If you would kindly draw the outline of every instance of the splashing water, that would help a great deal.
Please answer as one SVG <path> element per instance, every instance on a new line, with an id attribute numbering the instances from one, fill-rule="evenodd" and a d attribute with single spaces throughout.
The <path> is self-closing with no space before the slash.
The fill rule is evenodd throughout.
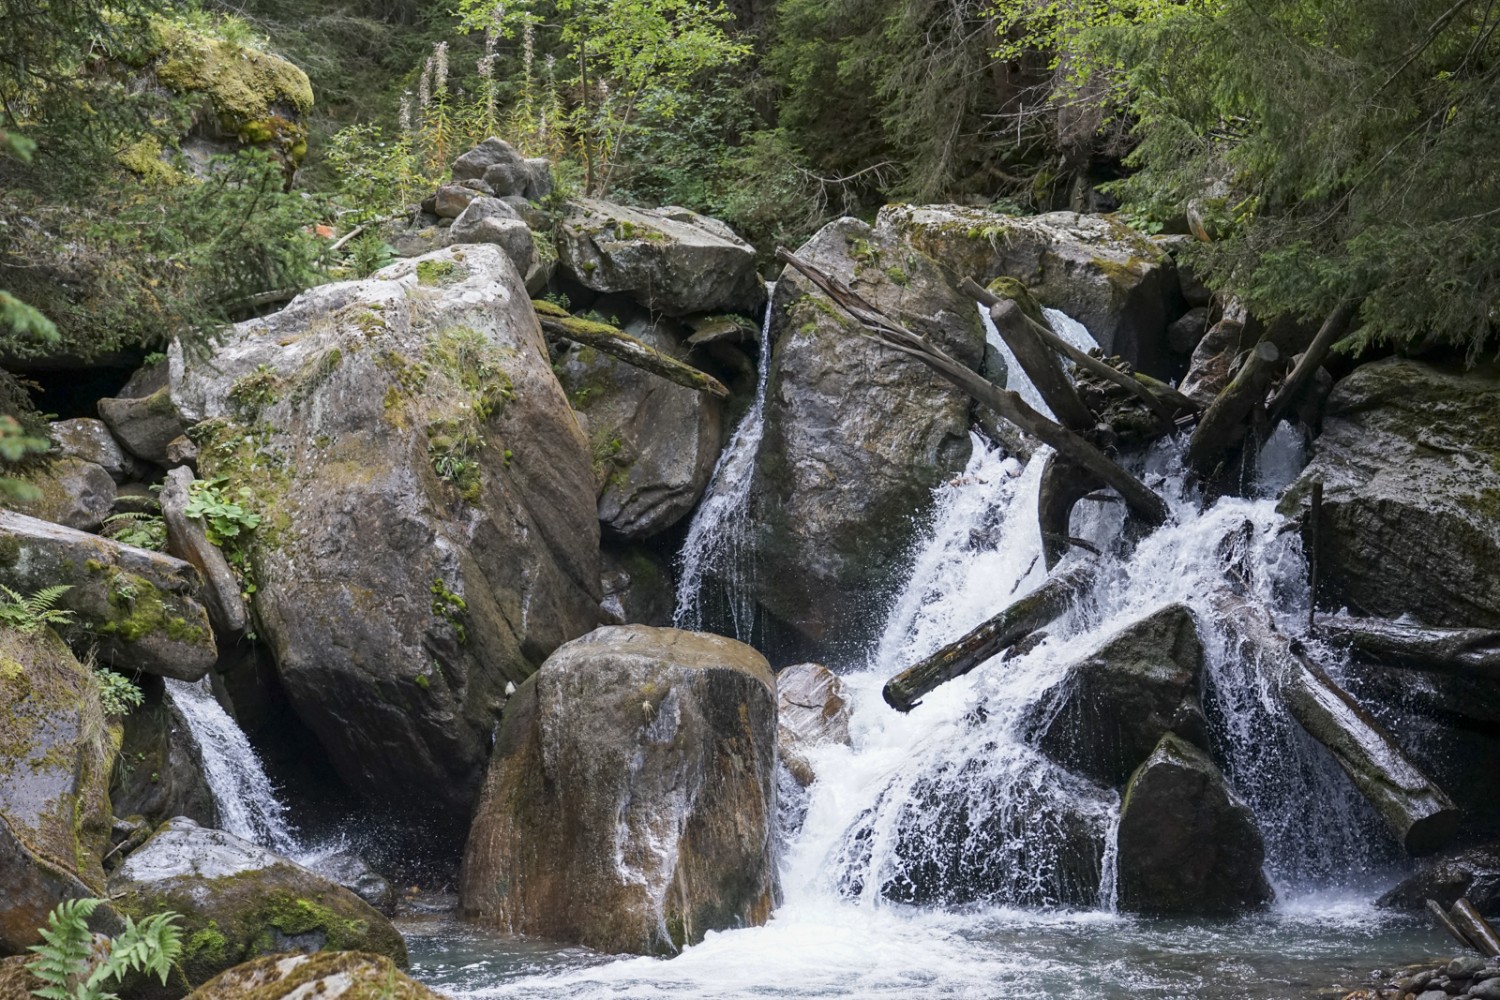
<path id="1" fill-rule="evenodd" d="M 704 587 L 710 576 L 723 582 L 728 596 L 730 625 L 736 638 L 748 640 L 752 628 L 753 606 L 745 597 L 753 570 L 745 556 L 749 540 L 748 502 L 755 464 L 764 430 L 764 413 L 772 353 L 770 330 L 775 285 L 768 283 L 766 308 L 761 329 L 757 381 L 754 399 L 716 465 L 704 497 L 694 515 L 679 557 L 679 573 L 673 624 L 680 629 L 699 630 L 705 628 Z"/>
<path id="2" fill-rule="evenodd" d="M 184 718 L 199 749 L 205 776 L 219 813 L 219 829 L 289 857 L 302 849 L 286 818 L 286 807 L 280 800 L 260 760 L 243 731 L 214 698 L 207 678 L 195 683 L 169 679 L 165 682 L 170 698 Z"/>

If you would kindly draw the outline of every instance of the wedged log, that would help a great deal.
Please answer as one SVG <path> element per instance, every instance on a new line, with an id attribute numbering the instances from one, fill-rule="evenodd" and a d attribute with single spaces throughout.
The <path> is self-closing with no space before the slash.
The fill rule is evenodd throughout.
<path id="1" fill-rule="evenodd" d="M 950 643 L 894 677 L 884 686 L 883 695 L 889 706 L 907 713 L 918 704 L 920 698 L 945 682 L 965 674 L 1060 616 L 1093 580 L 1094 572 L 1091 566 L 1078 566 L 1049 579 L 1033 592 L 1017 601 L 956 641 Z"/>
<path id="2" fill-rule="evenodd" d="M 1000 416 L 1089 471 L 1121 495 L 1133 513 L 1152 528 L 1167 522 L 1169 511 L 1164 500 L 1084 438 L 1035 411 L 1013 391 L 1001 389 L 926 340 L 885 316 L 841 281 L 825 273 L 784 248 L 778 248 L 777 257 L 801 272 L 882 345 L 916 358 Z"/>
<path id="3" fill-rule="evenodd" d="M 1440 903 L 1430 898 L 1425 900 L 1425 907 L 1438 925 L 1461 945 L 1466 948 L 1474 947 L 1472 943 L 1449 916 Z"/>
<path id="4" fill-rule="evenodd" d="M 1053 350 L 1066 356 L 1082 369 L 1125 389 L 1142 401 L 1148 408 L 1168 422 L 1172 422 L 1179 413 L 1196 414 L 1202 409 L 1197 403 L 1166 384 L 1139 373 L 1128 374 L 1093 356 L 1064 340 L 1051 330 L 1039 326 L 1017 308 L 1016 313 L 1037 339 Z M 959 289 L 991 308 L 991 314 L 1004 336 L 1005 329 L 994 312 L 1007 300 L 984 288 L 971 279 L 965 278 Z"/>
<path id="5" fill-rule="evenodd" d="M 1268 389 L 1281 367 L 1281 351 L 1269 340 L 1263 339 L 1252 348 L 1239 371 L 1203 414 L 1189 443 L 1187 458 L 1189 465 L 1202 475 L 1211 475 L 1225 454 L 1242 441 L 1246 430 L 1245 419 L 1256 406 L 1263 403 Z"/>
<path id="6" fill-rule="evenodd" d="M 1287 709 L 1309 735 L 1328 749 L 1359 791 L 1375 807 L 1404 848 L 1412 855 L 1429 854 L 1441 848 L 1454 834 L 1460 814 L 1450 798 L 1406 756 L 1389 732 L 1316 664 L 1301 653 L 1294 641 L 1276 631 L 1268 616 L 1228 590 L 1213 599 L 1218 618 L 1240 642 L 1252 667 L 1273 672 L 1270 678 Z"/>
<path id="7" fill-rule="evenodd" d="M 1345 302 L 1336 307 L 1325 320 L 1313 340 L 1267 407 L 1269 420 L 1273 427 L 1292 407 L 1305 390 L 1328 355 L 1333 345 L 1343 334 L 1360 306 L 1354 302 Z"/>
<path id="8" fill-rule="evenodd" d="M 1460 897 L 1449 911 L 1450 919 L 1481 954 L 1491 958 L 1500 954 L 1500 936 L 1466 897 Z"/>
<path id="9" fill-rule="evenodd" d="M 1069 536 L 1070 516 L 1075 503 L 1103 484 L 1088 471 L 1053 452 L 1045 461 L 1039 486 L 1037 510 L 1043 545 L 1043 554 L 1046 567 L 1050 571 L 1066 553 L 1070 547 Z"/>
<path id="10" fill-rule="evenodd" d="M 1043 328 L 1024 315 L 1020 306 L 1012 299 L 1001 299 L 988 310 L 997 330 L 1048 407 L 1062 425 L 1076 431 L 1091 429 L 1096 422 L 1095 416 L 1084 403 L 1053 352 L 1046 345 L 1038 334 Z"/>
<path id="11" fill-rule="evenodd" d="M 698 391 L 709 393 L 720 398 L 727 398 L 729 391 L 720 381 L 696 368 L 674 358 L 611 326 L 574 317 L 561 307 L 544 300 L 531 300 L 540 324 L 546 333 L 593 348 L 649 373 Z"/>
<path id="12" fill-rule="evenodd" d="M 1333 641 L 1349 645 L 1357 652 L 1382 664 L 1410 669 L 1490 680 L 1500 680 L 1500 630 L 1430 627 L 1381 619 L 1338 615 L 1318 617 L 1317 627 L 1321 635 Z"/>

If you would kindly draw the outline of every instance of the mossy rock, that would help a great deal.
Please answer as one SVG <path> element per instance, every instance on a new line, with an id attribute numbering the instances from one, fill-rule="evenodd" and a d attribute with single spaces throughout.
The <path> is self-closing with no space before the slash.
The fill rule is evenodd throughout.
<path id="1" fill-rule="evenodd" d="M 408 960 L 403 940 L 388 920 L 353 893 L 267 850 L 180 817 L 169 822 L 131 855 L 109 882 L 110 895 L 120 911 L 137 919 L 168 909 L 181 914 L 184 945 L 181 967 L 187 988 L 194 988 L 229 968 L 259 956 L 289 951 L 365 951 L 383 955 L 404 966 Z M 184 992 L 182 980 L 174 976 L 167 988 L 174 996 Z"/>
<path id="2" fill-rule="evenodd" d="M 284 998 L 316 996 L 324 1000 L 438 1000 L 441 996 L 405 974 L 386 956 L 361 952 L 325 953 L 313 954 L 278 954 L 259 958 L 224 972 L 192 993 L 191 1000 L 280 1000 Z"/>

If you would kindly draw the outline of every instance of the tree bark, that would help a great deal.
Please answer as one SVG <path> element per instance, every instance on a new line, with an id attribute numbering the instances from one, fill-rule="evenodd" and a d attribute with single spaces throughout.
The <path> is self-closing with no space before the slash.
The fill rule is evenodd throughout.
<path id="1" fill-rule="evenodd" d="M 1358 303 L 1348 302 L 1339 305 L 1325 320 L 1312 342 L 1272 400 L 1268 407 L 1269 421 L 1272 427 L 1281 420 L 1296 402 L 1325 360 L 1334 343 L 1342 336 L 1359 307 Z"/>
<path id="2" fill-rule="evenodd" d="M 918 704 L 920 698 L 942 684 L 967 673 L 1061 615 L 1093 579 L 1092 567 L 1079 566 L 1047 580 L 1037 590 L 1015 602 L 975 629 L 892 678 L 882 690 L 886 702 L 898 711 L 908 712 Z"/>
<path id="3" fill-rule="evenodd" d="M 1203 414 L 1190 441 L 1187 456 L 1188 463 L 1202 476 L 1212 475 L 1226 453 L 1243 441 L 1246 418 L 1256 406 L 1264 402 L 1266 392 L 1281 365 L 1281 351 L 1268 340 L 1262 339 L 1251 351 L 1237 374 Z"/>
<path id="4" fill-rule="evenodd" d="M 1474 945 L 1449 916 L 1440 903 L 1430 898 L 1425 900 L 1425 907 L 1438 924 L 1442 928 L 1463 947 L 1471 949 Z"/>
<path id="5" fill-rule="evenodd" d="M 1099 480 L 1086 470 L 1062 458 L 1055 451 L 1046 459 L 1039 486 L 1037 510 L 1046 568 L 1050 571 L 1066 553 L 1070 547 L 1069 536 L 1070 514 L 1077 501 L 1102 485 Z"/>
<path id="6" fill-rule="evenodd" d="M 646 344 L 614 327 L 573 317 L 561 308 L 544 300 L 532 300 L 542 329 L 554 336 L 594 348 L 633 366 L 686 387 L 727 399 L 729 390 L 715 378 Z"/>
<path id="7" fill-rule="evenodd" d="M 1500 630 L 1465 628 L 1439 628 L 1372 618 L 1340 616 L 1322 616 L 1317 622 L 1319 634 L 1331 640 L 1350 646 L 1358 653 L 1380 663 L 1392 666 L 1490 681 L 1500 680 Z"/>
<path id="8" fill-rule="evenodd" d="M 1448 913 L 1452 921 L 1481 954 L 1491 958 L 1500 954 L 1500 936 L 1466 897 L 1460 897 Z"/>
<path id="9" fill-rule="evenodd" d="M 1453 835 L 1460 815 L 1450 798 L 1406 756 L 1389 732 L 1318 666 L 1301 653 L 1294 641 L 1276 631 L 1269 618 L 1240 597 L 1226 590 L 1213 601 L 1220 620 L 1240 644 L 1249 668 L 1264 671 L 1293 717 L 1312 738 L 1326 747 L 1357 788 L 1377 810 L 1410 855 L 1429 854 L 1441 848 Z"/>
<path id="10" fill-rule="evenodd" d="M 937 347 L 888 318 L 842 283 L 781 247 L 777 256 L 803 274 L 867 330 L 877 342 L 921 361 L 976 400 L 989 407 L 1002 417 L 1097 476 L 1101 482 L 1117 491 L 1136 516 L 1154 528 L 1166 522 L 1169 512 L 1165 501 L 1083 437 L 1036 412 L 1015 393 L 996 386 Z"/>
<path id="11" fill-rule="evenodd" d="M 990 315 L 1001 336 L 1048 407 L 1063 426 L 1076 431 L 1092 429 L 1096 422 L 1095 416 L 1084 403 L 1056 357 L 1038 334 L 1040 327 L 1022 313 L 1021 308 L 1012 300 L 1002 299 L 990 308 Z"/>

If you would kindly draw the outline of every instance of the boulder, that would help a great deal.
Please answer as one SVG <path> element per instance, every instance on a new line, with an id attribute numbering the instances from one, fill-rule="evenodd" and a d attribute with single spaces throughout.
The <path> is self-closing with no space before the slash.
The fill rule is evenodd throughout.
<path id="1" fill-rule="evenodd" d="M 1377 902 L 1380 907 L 1418 911 L 1424 910 L 1427 898 L 1438 902 L 1447 910 L 1460 898 L 1467 898 L 1481 914 L 1493 918 L 1500 914 L 1500 844 L 1492 843 L 1447 853 L 1424 861 L 1418 870 L 1381 896 Z"/>
<path id="2" fill-rule="evenodd" d="M 321 952 L 316 954 L 282 953 L 258 958 L 223 972 L 190 994 L 191 1000 L 301 1000 L 315 996 L 321 1000 L 441 1000 L 441 996 L 405 974 L 386 956 L 360 952 Z"/>
<path id="3" fill-rule="evenodd" d="M 1112 788 L 1123 784 L 1169 731 L 1202 747 L 1208 747 L 1207 725 L 1198 698 L 1203 652 L 1193 615 L 1185 605 L 1172 604 L 1114 633 L 1095 651 L 1070 667 L 1066 678 L 1034 719 L 1036 743 L 1052 760 Z"/>
<path id="4" fill-rule="evenodd" d="M 136 457 L 156 465 L 167 465 L 167 450 L 172 441 L 184 433 L 185 425 L 173 404 L 170 390 L 164 387 L 145 397 L 124 397 L 99 399 L 98 406 L 101 417 L 126 450 Z"/>
<path id="5" fill-rule="evenodd" d="M 606 624 L 640 624 L 656 626 L 672 625 L 675 608 L 675 597 L 671 566 L 668 558 L 643 545 L 630 543 L 606 543 L 601 550 L 603 600 L 601 604 L 601 621 Z"/>
<path id="6" fill-rule="evenodd" d="M 798 274 L 788 268 L 777 283 L 771 321 L 774 350 L 762 438 L 750 487 L 748 520 L 752 533 L 744 555 L 741 596 L 754 601 L 779 627 L 788 648 L 830 659 L 861 654 L 884 620 L 890 595 L 904 578 L 911 540 L 933 503 L 932 489 L 963 470 L 970 452 L 970 400 L 919 362 L 878 346 Z M 826 225 L 799 253 L 965 363 L 978 368 L 983 356 L 983 334 L 975 305 L 951 289 L 943 267 L 916 248 L 851 218 Z"/>
<path id="7" fill-rule="evenodd" d="M 407 961 L 405 943 L 388 920 L 351 892 L 278 855 L 220 831 L 205 828 L 182 816 L 168 822 L 127 858 L 109 881 L 110 898 L 121 912 L 139 919 L 168 908 L 180 914 L 184 946 L 180 967 L 190 989 L 198 987 L 225 970 L 256 957 L 290 951 L 362 951 L 385 955 L 404 967 Z"/>
<path id="8" fill-rule="evenodd" d="M 560 648 L 507 705 L 460 875 L 460 916 L 507 931 L 581 944 L 605 952 L 668 954 L 700 941 L 708 931 L 764 923 L 780 894 L 774 850 L 776 710 L 773 679 L 765 659 L 749 646 L 718 636 L 642 626 L 603 627 Z"/>
<path id="9" fill-rule="evenodd" d="M 510 205 L 496 198 L 480 197 L 472 200 L 457 217 L 448 231 L 449 244 L 492 244 L 502 248 L 522 276 L 528 275 L 538 265 L 536 248 L 531 230 Z"/>
<path id="10" fill-rule="evenodd" d="M 31 634 L 0 627 L 0 746 L 0 954 L 15 954 L 40 941 L 37 930 L 45 925 L 47 914 L 63 899 L 104 896 L 105 879 L 101 864 L 112 830 L 108 780 L 118 747 L 119 730 L 107 723 L 91 677 L 57 636 L 46 628 Z"/>
<path id="11" fill-rule="evenodd" d="M 433 211 L 439 218 L 456 219 L 463 213 L 472 202 L 483 196 L 482 192 L 471 187 L 455 183 L 440 185 L 433 198 Z"/>
<path id="12" fill-rule="evenodd" d="M 831 743 L 849 744 L 849 708 L 840 678 L 825 666 L 815 663 L 802 663 L 783 668 L 776 674 L 779 725 L 784 735 L 789 735 L 797 742 L 808 744 Z"/>
<path id="13" fill-rule="evenodd" d="M 1328 400 L 1322 434 L 1315 442 L 1313 460 L 1282 501 L 1281 512 L 1291 515 L 1304 509 L 1313 481 L 1325 483 L 1319 542 L 1320 577 L 1329 587 L 1319 595 L 1325 603 L 1346 604 L 1370 615 L 1394 618 L 1409 614 L 1426 625 L 1497 628 L 1500 622 L 1500 506 L 1500 368 L 1492 364 L 1471 369 L 1393 358 L 1362 366 L 1337 384 Z"/>
<path id="14" fill-rule="evenodd" d="M 714 311 L 756 312 L 764 299 L 763 285 L 755 267 L 755 250 L 721 222 L 680 208 L 643 209 L 592 199 L 573 201 L 557 232 L 559 262 L 571 278 L 595 292 L 626 292 L 652 311 L 675 316 Z"/>
<path id="15" fill-rule="evenodd" d="M 419 809 L 432 825 L 453 824 L 456 837 L 470 815 L 506 686 L 522 682 L 559 645 L 595 627 L 599 613 L 599 532 L 587 442 L 552 371 L 541 330 L 514 266 L 498 247 L 455 247 L 391 265 L 366 280 L 312 288 L 278 314 L 237 325 L 211 357 L 191 360 L 172 347 L 173 395 L 196 425 L 204 477 L 228 477 L 228 490 L 248 489 L 264 520 L 251 537 L 256 629 L 273 654 L 287 696 L 344 781 L 370 800 Z"/>
<path id="16" fill-rule="evenodd" d="M 1118 834 L 1117 875 L 1118 906 L 1124 911 L 1158 915 L 1227 915 L 1267 905 L 1274 896 L 1262 871 L 1264 846 L 1252 812 L 1227 785 L 1218 769 L 1203 751 L 1169 732 L 1131 777 L 1121 806 Z"/>
<path id="17" fill-rule="evenodd" d="M 39 469 L 24 476 L 25 481 L 37 489 L 38 495 L 29 499 L 7 498 L 8 504 L 21 513 L 85 532 L 97 532 L 102 528 L 104 519 L 112 514 L 117 494 L 116 483 L 103 467 L 88 461 L 66 456 L 52 459 Z"/>
<path id="18" fill-rule="evenodd" d="M 348 851 L 339 851 L 304 860 L 305 867 L 332 882 L 348 889 L 379 912 L 388 917 L 395 917 L 397 900 L 395 889 L 387 879 L 372 868 L 363 857 Z"/>
<path id="19" fill-rule="evenodd" d="M 588 432 L 598 494 L 598 519 L 610 535 L 628 539 L 645 539 L 677 524 L 695 508 L 712 474 L 720 450 L 722 405 L 718 399 L 643 371 L 589 347 L 574 346 L 556 365 L 562 386 Z M 685 359 L 686 353 L 678 339 L 661 324 L 644 321 L 627 325 L 626 332 L 669 356 Z"/>
<path id="20" fill-rule="evenodd" d="M 1168 325 L 1166 333 L 1167 344 L 1173 351 L 1183 354 L 1191 354 L 1209 329 L 1210 309 L 1206 305 L 1192 307 L 1182 316 Z"/>
<path id="21" fill-rule="evenodd" d="M 140 671 L 189 681 L 201 678 L 214 663 L 218 653 L 206 610 L 196 597 L 203 582 L 192 565 L 167 555 L 130 546 L 9 511 L 0 511 L 0 583 L 26 594 L 54 585 L 68 585 L 57 606 L 73 612 L 97 642 L 100 660 L 128 672 Z"/>
<path id="22" fill-rule="evenodd" d="M 114 770 L 110 788 L 110 802 L 116 815 L 143 817 L 152 828 L 174 817 L 185 816 L 205 826 L 215 826 L 220 818 L 203 766 L 201 752 L 186 721 L 158 678 L 142 677 L 144 703 L 125 717 L 119 764 Z"/>
<path id="23" fill-rule="evenodd" d="M 52 422 L 49 433 L 58 454 L 94 464 L 104 469 L 117 484 L 125 482 L 136 473 L 136 463 L 120 447 L 103 421 L 88 417 Z"/>
<path id="24" fill-rule="evenodd" d="M 472 149 L 459 156 L 452 164 L 452 177 L 455 182 L 478 179 L 484 179 L 490 168 L 500 165 L 518 167 L 524 162 L 520 154 L 508 143 L 496 137 L 489 137 Z"/>
<path id="25" fill-rule="evenodd" d="M 1163 247 L 1109 216 L 1058 212 L 1022 217 L 950 205 L 928 206 L 893 205 L 880 210 L 875 228 L 896 235 L 951 269 L 953 274 L 986 285 L 998 275 L 1022 280 L 1042 305 L 1059 309 L 1087 327 L 1107 355 L 1119 355 L 1142 372 L 1164 379 L 1173 375 L 1177 363 L 1165 337 L 1168 324 L 1185 311 L 1174 263 Z"/>

